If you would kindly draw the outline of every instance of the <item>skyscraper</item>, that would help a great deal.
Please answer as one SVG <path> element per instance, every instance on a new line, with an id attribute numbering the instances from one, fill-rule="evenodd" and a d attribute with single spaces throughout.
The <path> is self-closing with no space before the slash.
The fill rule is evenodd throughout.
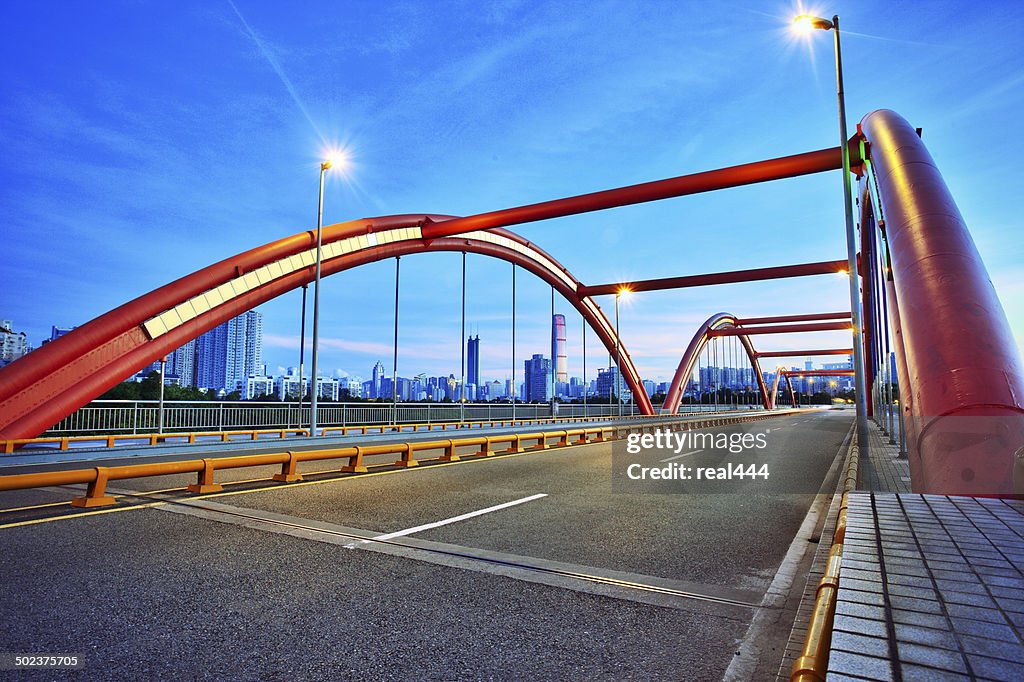
<path id="1" fill-rule="evenodd" d="M 469 337 L 467 344 L 467 374 L 466 383 L 476 386 L 480 386 L 480 379 L 479 375 L 480 371 L 479 340 L 478 334 L 475 338 Z"/>
<path id="2" fill-rule="evenodd" d="M 382 380 L 384 377 L 384 366 L 379 360 L 374 366 L 372 372 L 370 398 L 382 398 Z"/>
<path id="3" fill-rule="evenodd" d="M 551 399 L 550 382 L 551 364 L 550 360 L 539 354 L 534 354 L 531 359 L 525 361 L 525 401 L 530 402 L 537 401 L 546 402 Z"/>
<path id="4" fill-rule="evenodd" d="M 555 375 L 554 379 L 557 384 L 564 384 L 568 382 L 567 367 L 566 334 L 566 327 L 565 316 L 561 314 L 555 314 L 552 318 L 551 351 L 552 364 Z"/>

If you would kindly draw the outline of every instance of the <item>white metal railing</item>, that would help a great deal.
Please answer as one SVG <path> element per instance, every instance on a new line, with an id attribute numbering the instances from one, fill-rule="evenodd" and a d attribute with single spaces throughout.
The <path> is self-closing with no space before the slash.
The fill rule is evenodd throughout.
<path id="1" fill-rule="evenodd" d="M 186 432 L 289 428 L 308 426 L 310 421 L 309 403 L 302 403 L 301 412 L 298 403 L 238 401 L 165 401 L 163 406 L 164 432 Z M 320 403 L 318 407 L 318 426 L 338 426 L 370 424 L 508 420 L 513 417 L 513 405 L 508 403 L 405 403 Z M 160 405 L 156 400 L 97 400 L 81 408 L 54 425 L 46 434 L 85 434 L 154 433 L 158 430 Z M 616 416 L 620 411 L 616 404 L 557 404 L 555 414 L 562 417 Z M 550 404 L 515 404 L 514 413 L 515 418 L 533 419 L 553 416 Z M 622 405 L 622 415 L 637 414 L 635 405 Z"/>

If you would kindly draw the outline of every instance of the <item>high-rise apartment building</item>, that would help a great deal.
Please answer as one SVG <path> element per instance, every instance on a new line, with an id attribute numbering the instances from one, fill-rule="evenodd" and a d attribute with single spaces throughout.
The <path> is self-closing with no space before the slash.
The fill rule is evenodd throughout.
<path id="1" fill-rule="evenodd" d="M 253 309 L 205 333 L 195 340 L 195 368 L 196 386 L 200 388 L 234 391 L 239 382 L 251 375 L 258 375 L 262 369 L 262 314 Z"/>
<path id="2" fill-rule="evenodd" d="M 551 388 L 550 384 L 551 368 L 550 360 L 539 354 L 534 354 L 531 359 L 525 361 L 525 401 L 530 402 L 538 401 L 545 402 L 551 400 Z"/>
<path id="3" fill-rule="evenodd" d="M 171 353 L 168 357 L 168 362 L 165 368 L 166 375 L 178 377 L 178 385 L 186 387 L 196 386 L 195 365 L 195 358 L 196 340 L 191 340 Z"/>
<path id="4" fill-rule="evenodd" d="M 619 380 L 618 375 L 618 368 L 612 364 L 607 370 L 603 369 L 598 369 L 598 376 L 596 380 L 596 395 L 602 397 L 614 398 L 617 391 L 621 390 L 621 400 L 628 403 L 632 398 L 632 394 L 624 379 Z"/>
<path id="5" fill-rule="evenodd" d="M 15 332 L 13 329 L 13 322 L 10 320 L 2 320 L 0 323 L 0 361 L 6 363 L 17 359 L 28 353 L 30 349 L 24 332 Z"/>

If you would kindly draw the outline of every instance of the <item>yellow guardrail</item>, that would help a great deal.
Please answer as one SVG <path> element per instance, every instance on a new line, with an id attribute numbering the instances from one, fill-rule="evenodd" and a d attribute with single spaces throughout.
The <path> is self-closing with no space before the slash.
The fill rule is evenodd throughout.
<path id="1" fill-rule="evenodd" d="M 246 439 L 258 440 L 261 435 L 276 434 L 282 439 L 292 435 L 309 436 L 309 428 L 276 428 L 226 431 L 174 432 L 159 433 L 68 436 L 54 436 L 0 441 L 0 448 L 6 454 L 12 454 L 19 446 L 57 444 L 60 450 L 67 450 L 72 443 L 93 442 L 100 443 L 109 448 L 115 447 L 119 441 L 144 441 L 151 445 L 174 443 L 195 444 L 199 438 L 217 438 L 224 442 Z M 623 419 L 644 419 L 653 417 L 644 415 L 623 415 L 625 416 L 568 417 L 468 421 L 352 425 L 322 428 L 322 433 L 361 434 L 411 431 L 493 427 L 497 426 L 532 425 L 547 423 L 561 423 L 596 422 Z"/>
<path id="2" fill-rule="evenodd" d="M 178 432 L 170 433 L 95 435 L 33 438 L 29 439 L 13 439 L 2 441 L 4 454 L 11 454 L 20 446 L 38 444 L 58 444 L 60 450 L 68 450 L 71 443 L 82 442 L 103 442 L 107 448 L 115 447 L 118 441 L 147 441 L 149 445 L 173 442 L 194 443 L 200 438 L 218 438 L 223 442 L 240 439 L 237 437 L 245 437 L 256 441 L 261 435 L 276 434 L 283 439 L 290 435 L 309 435 L 309 430 L 305 428 L 286 428 L 284 429 L 263 429 L 232 431 Z"/>
<path id="3" fill-rule="evenodd" d="M 405 442 L 251 455 L 107 467 L 101 466 L 85 469 L 0 476 L 0 491 L 78 484 L 88 484 L 86 495 L 72 500 L 71 505 L 79 507 L 95 507 L 115 504 L 116 500 L 105 492 L 109 481 L 168 475 L 197 473 L 197 482 L 186 488 L 193 493 L 219 492 L 223 487 L 213 481 L 216 470 L 281 464 L 281 471 L 271 479 L 286 482 L 302 480 L 297 468 L 300 462 L 335 459 L 347 459 L 348 463 L 340 469 L 344 473 L 362 473 L 368 471 L 363 458 L 382 455 L 398 455 L 394 466 L 411 467 L 419 465 L 414 453 L 429 450 L 441 450 L 445 453 L 437 459 L 444 461 L 457 461 L 463 456 L 456 453 L 457 448 L 474 446 L 479 449 L 469 456 L 491 456 L 497 453 L 494 446 L 501 443 L 509 446 L 500 453 L 523 452 L 525 443 L 533 443 L 532 449 L 547 449 L 551 438 L 558 438 L 556 446 L 567 446 L 574 436 L 573 445 L 604 441 L 615 437 L 620 427 L 607 426 L 582 429 L 569 429 L 522 434 L 505 434 L 433 441 Z"/>
<path id="4" fill-rule="evenodd" d="M 851 445 L 851 458 L 845 474 L 842 497 L 826 569 L 817 587 L 815 602 L 801 654 L 794 663 L 791 672 L 791 682 L 822 682 L 826 680 L 833 624 L 837 601 L 847 518 L 849 493 L 857 488 L 859 462 L 857 450 Z"/>
<path id="5" fill-rule="evenodd" d="M 384 455 L 398 455 L 392 466 L 413 467 L 420 464 L 415 455 L 418 451 L 441 450 L 440 461 L 457 461 L 464 456 L 488 457 L 492 455 L 523 452 L 525 443 L 534 443 L 528 450 L 543 450 L 553 446 L 548 441 L 556 438 L 555 447 L 601 442 L 620 437 L 622 433 L 643 432 L 668 426 L 677 429 L 698 429 L 783 416 L 792 411 L 780 411 L 681 421 L 666 421 L 663 416 L 657 423 L 639 421 L 634 424 L 523 433 L 510 433 L 453 439 L 386 443 L 310 450 L 130 465 L 0 476 L 0 492 L 4 491 L 77 484 L 88 485 L 85 496 L 72 499 L 71 504 L 78 507 L 95 507 L 116 504 L 116 499 L 106 494 L 108 481 L 167 475 L 197 473 L 196 483 L 186 487 L 192 493 L 208 493 L 223 490 L 213 479 L 216 470 L 258 466 L 281 465 L 280 472 L 272 476 L 272 480 L 284 482 L 298 481 L 303 479 L 297 468 L 300 462 L 337 459 L 347 459 L 347 464 L 339 470 L 344 473 L 362 473 L 367 471 L 363 458 Z M 455 451 L 461 447 L 477 447 L 476 452 L 459 454 Z M 494 445 L 508 444 L 504 450 L 496 451 Z"/>

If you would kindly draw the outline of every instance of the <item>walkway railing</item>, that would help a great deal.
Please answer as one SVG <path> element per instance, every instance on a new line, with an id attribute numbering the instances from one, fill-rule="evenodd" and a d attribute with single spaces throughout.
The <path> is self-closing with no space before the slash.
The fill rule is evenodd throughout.
<path id="1" fill-rule="evenodd" d="M 318 425 L 332 427 L 359 424 L 423 423 L 465 421 L 486 421 L 559 417 L 605 417 L 618 415 L 619 406 L 612 404 L 557 404 L 554 416 L 550 404 L 518 404 L 504 403 L 397 403 L 319 403 Z M 163 409 L 163 433 L 287 429 L 301 428 L 310 424 L 310 406 L 305 402 L 300 409 L 298 403 L 239 401 L 165 401 Z M 146 434 L 159 432 L 160 406 L 158 401 L 100 400 L 81 408 L 56 424 L 45 436 L 71 436 L 79 434 Z M 635 405 L 622 405 L 623 416 L 637 414 Z"/>

